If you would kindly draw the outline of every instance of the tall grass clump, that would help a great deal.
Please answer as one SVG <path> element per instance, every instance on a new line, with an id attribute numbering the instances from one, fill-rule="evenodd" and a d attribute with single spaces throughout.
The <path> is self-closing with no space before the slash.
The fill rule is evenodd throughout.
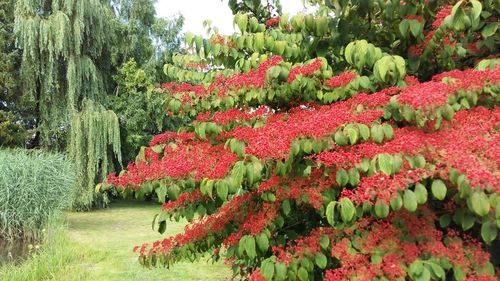
<path id="1" fill-rule="evenodd" d="M 22 264 L 8 263 L 0 266 L 0 280 L 19 281 L 59 280 L 87 280 L 86 275 L 86 267 L 78 265 L 83 260 L 90 262 L 97 262 L 103 256 L 96 252 L 75 244 L 71 242 L 67 232 L 67 226 L 63 218 L 59 216 L 55 218 L 50 218 L 46 225 L 45 231 L 41 235 L 41 245 L 39 249 L 31 254 Z M 64 275 L 66 278 L 59 278 Z"/>
<path id="2" fill-rule="evenodd" d="M 41 230 L 51 217 L 59 214 L 71 205 L 73 194 L 72 188 L 74 183 L 75 173 L 70 161 L 64 155 L 44 152 L 17 149 L 13 150 L 0 150 L 0 238 L 8 240 L 19 238 L 28 239 L 37 239 Z"/>

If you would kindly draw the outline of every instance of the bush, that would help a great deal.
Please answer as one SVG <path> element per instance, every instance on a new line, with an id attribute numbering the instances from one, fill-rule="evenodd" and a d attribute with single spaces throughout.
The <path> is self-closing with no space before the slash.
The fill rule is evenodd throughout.
<path id="1" fill-rule="evenodd" d="M 41 229 L 51 216 L 57 215 L 71 204 L 73 196 L 73 186 L 75 173 L 70 162 L 61 154 L 53 154 L 40 151 L 19 150 L 0 150 L 0 236 L 8 239 L 19 238 L 37 238 Z"/>
<path id="2" fill-rule="evenodd" d="M 210 251 L 214 260 L 224 257 L 233 268 L 236 277 L 253 280 L 494 280 L 497 261 L 491 258 L 500 225 L 500 180 L 498 168 L 500 115 L 500 70 L 494 46 L 498 40 L 498 10 L 492 1 L 460 1 L 454 6 L 448 6 L 449 1 L 314 1 L 321 5 L 315 14 L 270 19 L 264 23 L 244 13 L 235 15 L 235 22 L 242 33 L 229 36 L 214 34 L 209 39 L 187 34 L 185 43 L 193 49 L 189 55 L 174 56 L 174 64 L 165 66 L 165 73 L 179 82 L 163 84 L 166 95 L 165 105 L 169 115 L 193 117 L 193 122 L 179 132 L 168 132 L 154 137 L 147 149 L 118 176 L 111 174 L 101 188 L 114 187 L 125 195 L 145 196 L 155 192 L 161 201 L 168 200 L 153 223 L 164 233 L 168 219 L 186 218 L 191 222 L 181 234 L 137 247 L 140 262 L 146 266 L 169 265 L 184 259 L 192 260 Z M 262 1 L 251 1 L 255 6 Z"/>

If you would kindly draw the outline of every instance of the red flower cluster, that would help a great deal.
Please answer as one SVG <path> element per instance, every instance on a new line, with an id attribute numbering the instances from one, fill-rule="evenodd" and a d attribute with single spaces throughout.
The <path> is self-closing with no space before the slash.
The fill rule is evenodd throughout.
<path id="1" fill-rule="evenodd" d="M 265 83 L 265 74 L 270 67 L 279 64 L 283 59 L 279 56 L 274 56 L 260 64 L 259 68 L 246 73 L 237 73 L 229 77 L 217 76 L 211 84 L 206 88 L 202 85 L 193 85 L 186 83 L 180 84 L 174 83 L 176 82 L 165 83 L 161 85 L 161 89 L 166 90 L 169 94 L 173 96 L 179 93 L 182 93 L 179 97 L 182 101 L 188 103 L 192 102 L 192 98 L 188 95 L 193 92 L 197 98 L 206 98 L 211 94 L 215 94 L 222 97 L 225 96 L 228 91 L 237 90 L 244 88 L 262 88 Z"/>
<path id="2" fill-rule="evenodd" d="M 196 96 L 201 97 L 205 96 L 208 93 L 202 85 L 192 85 L 187 83 L 179 84 L 178 84 L 174 82 L 168 82 L 170 83 L 165 83 L 161 85 L 161 89 L 168 91 L 171 95 L 174 95 L 178 93 L 187 93 L 191 92 L 195 93 Z"/>
<path id="3" fill-rule="evenodd" d="M 471 238 L 462 239 L 451 230 L 445 235 L 435 227 L 436 217 L 429 209 L 421 208 L 417 214 L 401 212 L 390 215 L 386 220 L 376 220 L 372 218 L 363 219 L 357 222 L 355 228 L 339 231 L 333 236 L 332 255 L 340 260 L 341 265 L 338 269 L 327 270 L 325 280 L 332 281 L 350 280 L 355 277 L 364 280 L 372 280 L 378 277 L 384 277 L 390 280 L 407 277 L 406 268 L 416 260 L 426 260 L 428 256 L 448 261 L 453 267 L 460 268 L 468 277 L 470 281 L 476 278 L 484 278 L 484 280 L 497 280 L 493 277 L 482 274 L 473 269 L 485 267 L 490 255 L 482 249 L 478 242 Z M 372 257 L 376 253 L 380 258 L 380 262 L 372 262 Z"/>
<path id="4" fill-rule="evenodd" d="M 228 90 L 239 90 L 243 88 L 261 88 L 265 85 L 266 73 L 269 68 L 278 64 L 283 60 L 281 56 L 274 56 L 260 64 L 258 68 L 250 71 L 247 73 L 237 73 L 230 77 L 223 80 L 215 80 L 209 88 L 209 91 L 216 90 L 218 89 L 218 96 L 225 96 Z"/>
<path id="5" fill-rule="evenodd" d="M 436 15 L 434 21 L 432 25 L 432 30 L 429 31 L 425 36 L 424 42 L 422 44 L 416 45 L 411 46 L 408 51 L 410 55 L 414 56 L 418 56 L 422 55 L 424 49 L 426 48 L 430 41 L 433 37 L 437 29 L 440 27 L 443 22 L 445 18 L 451 14 L 452 6 L 444 6 Z"/>
<path id="6" fill-rule="evenodd" d="M 329 87 L 331 88 L 335 88 L 342 87 L 348 84 L 357 77 L 356 73 L 352 71 L 348 71 L 340 74 L 331 78 L 326 82 Z"/>
<path id="7" fill-rule="evenodd" d="M 250 207 L 251 211 L 247 213 L 237 231 L 234 232 L 225 239 L 224 239 L 223 243 L 226 248 L 238 244 L 243 235 L 248 234 L 254 236 L 258 235 L 261 231 L 271 223 L 277 217 L 279 209 L 279 205 L 275 204 L 268 203 L 264 203 L 260 208 L 256 208 L 256 205 Z"/>
<path id="8" fill-rule="evenodd" d="M 212 121 L 220 125 L 224 125 L 228 124 L 232 122 L 239 122 L 248 121 L 252 119 L 259 119 L 264 118 L 270 114 L 271 114 L 271 109 L 266 106 L 261 106 L 256 109 L 251 110 L 247 109 L 231 109 L 227 111 L 222 112 L 220 111 L 216 112 L 210 117 L 210 112 L 199 114 L 196 119 L 198 121 Z"/>
<path id="9" fill-rule="evenodd" d="M 408 105 L 415 109 L 424 108 L 429 108 L 438 107 L 447 104 L 449 96 L 462 89 L 466 89 L 470 92 L 480 89 L 485 86 L 486 83 L 497 84 L 500 82 L 500 69 L 491 70 L 477 71 L 471 69 L 462 71 L 456 70 L 439 74 L 434 76 L 431 81 L 423 83 L 415 84 L 403 90 L 397 99 L 402 104 Z M 446 77 L 453 78 L 452 83 L 446 83 L 441 80 Z"/>
<path id="10" fill-rule="evenodd" d="M 226 45 L 230 48 L 236 48 L 236 46 L 234 42 L 230 40 L 225 38 L 222 36 L 218 34 L 211 40 L 211 44 L 216 45 Z"/>
<path id="11" fill-rule="evenodd" d="M 448 5 L 439 10 L 440 11 L 436 14 L 435 19 L 432 25 L 433 29 L 435 30 L 439 28 L 444 20 L 447 16 L 451 15 L 452 10 L 452 6 L 450 5 Z"/>
<path id="12" fill-rule="evenodd" d="M 280 17 L 274 17 L 276 18 L 271 18 L 267 20 L 265 24 L 267 28 L 268 28 L 278 25 L 280 21 Z"/>
<path id="13" fill-rule="evenodd" d="M 149 144 L 150 146 L 154 146 L 160 144 L 165 144 L 171 141 L 187 142 L 189 140 L 194 140 L 195 136 L 194 133 L 189 133 L 183 132 L 179 133 L 167 131 L 167 132 L 154 136 L 152 140 L 151 140 Z"/>
<path id="14" fill-rule="evenodd" d="M 321 59 L 317 59 L 312 62 L 306 65 L 300 65 L 296 66 L 290 70 L 290 73 L 288 79 L 288 83 L 290 84 L 295 80 L 298 75 L 306 76 L 314 74 L 317 71 L 321 69 L 322 65 Z"/>
<path id="15" fill-rule="evenodd" d="M 184 66 L 188 69 L 195 69 L 199 70 L 203 69 L 207 69 L 209 65 L 205 63 L 189 63 Z"/>
<path id="16" fill-rule="evenodd" d="M 196 189 L 195 191 L 191 192 L 182 193 L 177 200 L 173 200 L 165 203 L 162 206 L 162 211 L 166 211 L 175 212 L 176 209 L 180 208 L 185 207 L 188 205 L 193 204 L 202 200 L 208 199 L 208 197 L 202 195 L 200 189 Z"/>
<path id="17" fill-rule="evenodd" d="M 335 131 L 339 126 L 350 123 L 357 123 L 370 124 L 382 116 L 383 112 L 379 110 L 366 110 L 359 114 L 355 114 L 350 111 L 352 105 L 348 102 L 340 102 L 331 105 L 305 108 L 297 108 L 289 114 L 276 114 L 271 118 L 267 119 L 266 126 L 257 128 L 241 127 L 237 127 L 228 134 L 246 142 L 247 144 L 247 153 L 251 154 L 263 159 L 276 158 L 285 158 L 290 150 L 291 143 L 299 137 L 309 137 L 319 139 Z M 312 127 L 311 124 L 318 124 Z"/>
<path id="18" fill-rule="evenodd" d="M 149 163 L 143 162 L 128 165 L 128 171 L 118 177 L 112 174 L 108 177 L 107 182 L 117 187 L 129 187 L 134 189 L 140 187 L 143 182 L 152 181 L 167 178 L 176 178 L 191 177 L 197 181 L 203 178 L 218 179 L 224 177 L 232 166 L 238 159 L 235 154 L 224 149 L 224 144 L 213 146 L 209 143 L 199 142 L 193 142 L 190 144 L 179 144 L 175 146 L 165 146 L 164 155 L 162 159 L 154 160 Z"/>
<path id="19" fill-rule="evenodd" d="M 217 212 L 211 215 L 200 218 L 190 224 L 186 225 L 184 233 L 178 234 L 172 237 L 167 238 L 161 241 L 156 241 L 150 248 L 148 243 L 141 246 L 141 255 L 148 249 L 149 255 L 154 254 L 167 253 L 190 243 L 205 240 L 208 235 L 218 235 L 228 224 L 235 223 L 240 223 L 244 216 L 248 204 L 251 203 L 252 193 L 247 193 L 243 195 L 235 197 L 229 202 L 217 210 Z"/>
<path id="20" fill-rule="evenodd" d="M 379 202 L 387 205 L 391 199 L 396 197 L 398 191 L 403 191 L 408 187 L 418 183 L 427 173 L 425 170 L 421 169 L 410 170 L 402 169 L 399 173 L 393 176 L 388 176 L 381 173 L 378 173 L 368 177 L 361 178 L 360 182 L 353 192 L 346 189 L 344 195 L 353 201 L 359 203 L 368 202 L 366 203 Z"/>

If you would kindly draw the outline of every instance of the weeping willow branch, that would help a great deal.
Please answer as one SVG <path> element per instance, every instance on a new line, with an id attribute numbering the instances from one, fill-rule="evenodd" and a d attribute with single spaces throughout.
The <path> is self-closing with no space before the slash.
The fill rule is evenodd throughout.
<path id="1" fill-rule="evenodd" d="M 70 156 L 76 164 L 77 172 L 76 192 L 77 196 L 73 206 L 77 209 L 85 209 L 91 207 L 93 203 L 97 199 L 94 190 L 95 181 L 101 182 L 110 170 L 114 169 L 114 160 L 121 164 L 121 152 L 119 122 L 117 116 L 113 111 L 107 110 L 102 106 L 86 99 L 84 101 L 83 110 L 73 115 L 71 126 L 72 128 L 70 137 L 69 152 Z"/>
<path id="2" fill-rule="evenodd" d="M 110 26 L 106 24 L 109 13 L 109 6 L 99 0 L 54 0 L 50 1 L 30 0 L 16 0 L 14 29 L 16 36 L 16 45 L 23 50 L 21 69 L 23 92 L 39 105 L 37 120 L 42 146 L 59 149 L 63 148 L 72 112 L 81 110 L 83 99 L 88 98 L 101 103 L 106 95 L 104 89 L 102 73 L 96 63 L 102 61 L 103 49 L 109 44 Z"/>

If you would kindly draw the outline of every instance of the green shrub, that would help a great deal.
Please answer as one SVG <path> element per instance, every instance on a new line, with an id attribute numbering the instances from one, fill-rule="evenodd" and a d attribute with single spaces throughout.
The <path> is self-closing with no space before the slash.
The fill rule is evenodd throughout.
<path id="1" fill-rule="evenodd" d="M 0 236 L 7 239 L 20 238 L 37 238 L 40 230 L 50 217 L 59 213 L 70 205 L 72 198 L 72 190 L 75 174 L 71 164 L 63 154 L 52 154 L 39 151 L 17 150 L 0 150 Z"/>

